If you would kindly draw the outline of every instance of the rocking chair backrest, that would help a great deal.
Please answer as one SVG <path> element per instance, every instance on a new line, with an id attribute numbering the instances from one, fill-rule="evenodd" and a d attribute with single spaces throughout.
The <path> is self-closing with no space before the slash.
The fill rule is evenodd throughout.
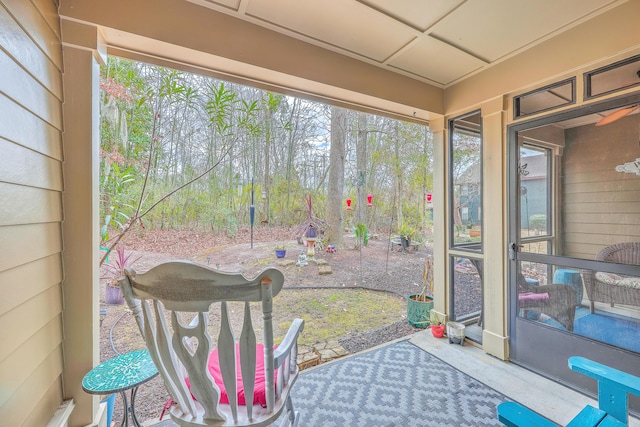
<path id="1" fill-rule="evenodd" d="M 189 262 L 174 261 L 158 265 L 145 273 L 137 273 L 132 269 L 127 269 L 125 278 L 120 281 L 126 299 L 135 316 L 152 358 L 163 378 L 165 385 L 176 404 L 170 411 L 172 418 L 181 425 L 263 425 L 274 420 L 280 413 L 290 387 L 298 373 L 296 362 L 297 347 L 296 340 L 303 326 L 301 320 L 295 319 L 296 331 L 290 330 L 275 355 L 272 325 L 272 299 L 281 290 L 284 280 L 282 273 L 273 267 L 262 271 L 251 280 L 238 273 L 227 273 Z M 261 302 L 263 321 L 264 364 L 266 408 L 259 404 L 253 404 L 257 359 L 255 333 L 251 319 L 250 302 Z M 237 344 L 240 356 L 237 360 L 235 339 L 229 318 L 228 300 L 244 302 L 243 327 Z M 211 375 L 208 367 L 210 353 L 217 347 L 221 377 L 229 399 L 229 404 L 219 404 L 221 392 Z M 217 341 L 207 332 L 208 314 L 212 304 L 220 302 L 220 325 Z M 246 398 L 245 409 L 238 403 L 237 374 L 242 381 Z M 185 311 L 192 320 L 190 324 L 184 321 Z M 235 372 L 238 360 L 240 375 Z"/>

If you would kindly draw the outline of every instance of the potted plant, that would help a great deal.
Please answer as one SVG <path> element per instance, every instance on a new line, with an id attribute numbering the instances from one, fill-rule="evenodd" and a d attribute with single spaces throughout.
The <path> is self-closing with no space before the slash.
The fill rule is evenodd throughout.
<path id="1" fill-rule="evenodd" d="M 284 244 L 280 244 L 275 246 L 275 253 L 277 258 L 284 258 L 286 255 L 286 245 Z"/>
<path id="2" fill-rule="evenodd" d="M 409 226 L 405 223 L 403 223 L 400 228 L 399 227 L 398 233 L 400 236 L 402 248 L 404 249 L 408 248 L 411 244 L 411 238 L 412 240 L 414 233 L 415 235 L 415 230 Z"/>
<path id="3" fill-rule="evenodd" d="M 468 229 L 469 236 L 473 238 L 474 237 L 480 237 L 481 235 L 481 229 L 480 231 L 479 227 L 473 226 Z"/>
<path id="4" fill-rule="evenodd" d="M 437 313 L 430 311 L 430 328 L 434 337 L 438 338 L 442 338 L 444 335 L 446 326 L 440 319 Z"/>
<path id="5" fill-rule="evenodd" d="M 434 284 L 433 279 L 433 260 L 431 256 L 427 256 L 423 271 L 423 284 L 422 291 L 418 294 L 411 295 L 407 296 L 407 321 L 413 326 L 419 328 L 425 328 L 430 325 L 431 311 L 433 308 L 433 288 Z"/>
<path id="6" fill-rule="evenodd" d="M 116 255 L 114 263 L 104 264 L 106 272 L 104 277 L 107 281 L 105 288 L 105 303 L 108 304 L 120 305 L 124 304 L 124 298 L 122 290 L 118 284 L 118 280 L 124 276 L 125 269 L 132 266 L 135 262 L 139 260 L 142 256 L 135 257 L 132 252 L 126 253 L 123 245 L 118 245 L 116 249 Z"/>

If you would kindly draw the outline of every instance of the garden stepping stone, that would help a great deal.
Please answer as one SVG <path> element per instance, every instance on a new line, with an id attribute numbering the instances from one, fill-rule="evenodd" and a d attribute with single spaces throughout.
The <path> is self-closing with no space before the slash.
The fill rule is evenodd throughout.
<path id="1" fill-rule="evenodd" d="M 318 271 L 320 275 L 323 275 L 332 274 L 332 270 L 330 265 L 326 264 L 328 265 L 321 265 L 318 267 Z"/>
<path id="2" fill-rule="evenodd" d="M 333 340 L 333 341 L 320 342 L 315 344 L 315 349 L 320 355 L 321 361 L 322 363 L 341 357 L 348 355 L 348 353 L 337 341 Z"/>
<path id="3" fill-rule="evenodd" d="M 314 366 L 320 363 L 320 353 L 316 352 L 314 348 L 306 346 L 299 346 L 298 349 L 297 361 L 298 367 L 301 370 Z"/>
<path id="4" fill-rule="evenodd" d="M 317 343 L 312 347 L 302 345 L 298 347 L 297 363 L 300 370 L 303 370 L 319 364 L 348 355 L 348 351 L 341 346 L 338 341 L 333 340 L 329 341 L 322 341 Z"/>

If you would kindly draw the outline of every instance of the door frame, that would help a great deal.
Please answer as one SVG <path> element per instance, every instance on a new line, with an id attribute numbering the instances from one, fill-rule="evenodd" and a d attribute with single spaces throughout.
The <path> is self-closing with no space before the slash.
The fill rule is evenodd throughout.
<path id="1" fill-rule="evenodd" d="M 518 317 L 516 283 L 518 261 L 525 261 L 556 265 L 577 269 L 602 269 L 607 263 L 591 260 L 572 258 L 550 254 L 550 255 L 520 252 L 520 207 L 518 165 L 519 153 L 518 134 L 522 131 L 618 107 L 623 105 L 640 102 L 640 93 L 617 97 L 529 120 L 524 120 L 507 126 L 507 240 L 507 281 L 506 285 L 507 305 L 507 328 L 509 336 L 509 360 L 551 379 L 592 396 L 597 396 L 597 386 L 587 378 L 568 369 L 567 360 L 570 356 L 583 356 L 636 375 L 640 375 L 640 355 L 636 353 L 591 340 L 581 336 Z M 616 264 L 617 273 L 637 275 L 637 266 L 627 266 Z M 640 413 L 640 398 L 630 397 L 630 407 L 635 414 Z M 549 201 L 555 205 L 559 198 L 554 194 Z"/>

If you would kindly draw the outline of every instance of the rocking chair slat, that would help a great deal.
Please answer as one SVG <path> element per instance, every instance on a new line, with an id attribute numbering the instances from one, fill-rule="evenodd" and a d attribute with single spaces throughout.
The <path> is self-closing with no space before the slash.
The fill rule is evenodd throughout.
<path id="1" fill-rule="evenodd" d="M 274 367 L 273 362 L 274 352 L 273 348 L 274 344 L 272 326 L 272 280 L 268 278 L 261 279 L 263 320 L 264 328 L 263 332 L 265 360 L 270 363 L 265 363 L 265 370 L 266 404 L 269 411 L 273 411 L 275 398 L 274 377 Z"/>
<path id="2" fill-rule="evenodd" d="M 221 307 L 221 317 L 220 333 L 218 339 L 218 352 L 221 375 L 228 397 L 230 406 L 234 421 L 237 421 L 237 408 L 238 404 L 237 395 L 236 368 L 236 363 L 235 342 L 228 314 L 228 307 L 226 301 L 223 301 Z"/>
<path id="3" fill-rule="evenodd" d="M 256 358 L 256 337 L 251 318 L 251 310 L 249 302 L 245 302 L 244 307 L 244 311 L 243 326 L 239 341 L 241 373 L 245 394 L 247 417 L 252 420 L 253 412 L 253 407 L 255 388 Z"/>
<path id="4" fill-rule="evenodd" d="M 155 316 L 157 320 L 155 324 L 155 331 L 149 319 L 153 319 L 148 302 L 146 300 L 142 302 L 142 308 L 144 313 L 145 337 L 151 357 L 164 380 L 166 386 L 176 401 L 180 403 L 182 408 L 195 416 L 196 412 L 195 404 L 190 398 L 189 390 L 183 385 L 179 374 L 181 373 L 177 366 L 175 358 L 167 357 L 162 357 L 162 354 L 170 354 L 169 345 L 167 339 L 167 330 L 165 318 L 158 315 L 161 311 L 158 305 L 158 301 L 153 301 Z"/>

